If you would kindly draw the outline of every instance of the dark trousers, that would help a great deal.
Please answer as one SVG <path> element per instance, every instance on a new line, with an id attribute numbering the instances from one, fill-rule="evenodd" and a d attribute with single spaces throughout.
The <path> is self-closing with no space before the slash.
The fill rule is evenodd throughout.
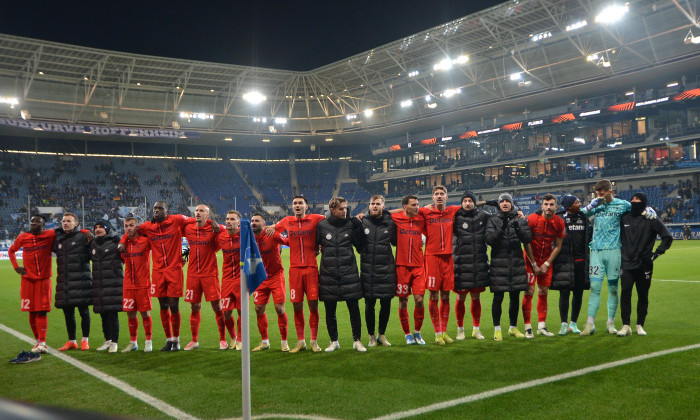
<path id="1" fill-rule="evenodd" d="M 519 291 L 511 291 L 509 294 L 510 299 L 508 312 L 509 316 L 510 326 L 517 326 L 518 313 L 520 308 L 520 301 L 519 297 L 520 293 Z M 492 315 L 494 326 L 500 326 L 500 322 L 502 311 L 502 305 L 504 298 L 505 292 L 494 292 L 492 307 Z"/>
<path id="2" fill-rule="evenodd" d="M 385 334 L 391 311 L 392 298 L 385 298 L 380 300 L 379 322 L 378 327 L 379 335 Z M 375 304 L 377 299 L 369 298 L 365 298 L 365 319 L 369 336 L 375 336 Z"/>
<path id="3" fill-rule="evenodd" d="M 62 308 L 64 315 L 69 340 L 76 340 L 76 325 L 75 312 L 76 306 L 70 306 L 68 307 Z M 86 305 L 80 305 L 76 307 L 81 317 L 81 321 L 82 337 L 89 337 L 90 331 L 90 318 L 89 307 Z"/>
<path id="4" fill-rule="evenodd" d="M 570 292 L 573 292 L 573 296 L 571 300 L 571 321 L 576 323 L 579 315 L 582 304 L 582 297 L 585 287 L 585 275 L 588 267 L 585 261 L 576 261 L 574 264 L 574 286 L 573 290 L 560 290 L 559 306 L 560 316 L 562 324 L 568 322 L 569 300 Z"/>
<path id="5" fill-rule="evenodd" d="M 637 308 L 637 324 L 643 326 L 646 318 L 648 307 L 648 295 L 651 283 L 652 275 L 652 269 L 646 270 L 642 268 L 630 270 L 622 270 L 621 281 L 621 293 L 620 298 L 621 318 L 624 325 L 630 325 L 632 289 L 635 284 L 638 297 Z"/>
<path id="6" fill-rule="evenodd" d="M 336 311 L 338 301 L 324 301 L 326 322 L 327 328 L 331 341 L 338 341 L 338 335 Z M 359 308 L 358 300 L 347 300 L 346 303 L 349 312 L 352 332 L 353 340 L 356 341 L 361 339 L 361 316 Z"/>
<path id="7" fill-rule="evenodd" d="M 114 343 L 118 343 L 119 331 L 119 320 L 117 311 L 109 311 L 100 313 L 102 324 L 102 328 L 104 336 L 106 341 L 111 341 Z"/>

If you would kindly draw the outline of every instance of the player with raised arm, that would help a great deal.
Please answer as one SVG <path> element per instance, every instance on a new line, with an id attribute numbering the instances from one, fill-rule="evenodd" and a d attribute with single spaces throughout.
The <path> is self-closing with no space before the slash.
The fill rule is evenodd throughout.
<path id="1" fill-rule="evenodd" d="M 231 338 L 229 348 L 238 350 L 242 350 L 242 344 L 240 340 L 241 316 L 240 253 L 240 224 L 241 214 L 235 210 L 229 210 L 226 216 L 225 223 L 226 229 L 221 231 L 216 238 L 217 244 L 223 255 L 221 297 L 220 301 L 221 309 L 224 315 L 224 323 L 228 331 Z M 234 321 L 233 312 L 235 308 L 238 313 L 237 329 Z"/>
<path id="2" fill-rule="evenodd" d="M 150 313 L 152 306 L 150 291 L 151 284 L 150 273 L 150 255 L 151 247 L 149 239 L 138 234 L 138 228 L 137 219 L 133 217 L 127 217 L 124 221 L 124 228 L 126 237 L 125 248 L 121 255 L 124 262 L 123 310 L 127 312 L 130 343 L 120 352 L 125 353 L 138 350 L 137 338 L 139 321 L 136 314 L 140 313 L 143 321 L 145 336 L 144 352 L 152 352 L 152 320 Z"/>
<path id="3" fill-rule="evenodd" d="M 8 255 L 15 272 L 21 275 L 20 295 L 21 311 L 29 313 L 29 322 L 36 341 L 35 345 L 31 351 L 35 353 L 47 353 L 46 341 L 47 325 L 47 313 L 51 311 L 52 273 L 52 264 L 51 253 L 56 234 L 55 230 L 44 230 L 45 222 L 43 217 L 36 215 L 30 218 L 30 231 L 21 234 L 17 237 L 8 251 Z M 23 267 L 17 264 L 16 252 L 23 248 Z"/>
<path id="4" fill-rule="evenodd" d="M 225 337 L 224 316 L 220 307 L 220 286 L 218 274 L 218 266 L 216 255 L 218 248 L 216 239 L 217 233 L 213 231 L 211 223 L 208 219 L 210 212 L 208 205 L 199 204 L 195 210 L 195 223 L 183 226 L 183 236 L 187 239 L 189 246 L 189 261 L 187 271 L 187 284 L 185 292 L 185 301 L 191 304 L 190 327 L 191 325 L 192 341 L 185 346 L 184 351 L 194 350 L 199 347 L 198 336 L 201 320 L 201 302 L 203 294 L 206 301 L 210 303 L 215 315 L 220 338 L 219 349 L 224 350 L 229 349 Z"/>
<path id="5" fill-rule="evenodd" d="M 422 337 L 421 330 L 424 318 L 424 306 L 425 280 L 423 263 L 424 259 L 422 233 L 424 229 L 425 219 L 419 213 L 419 204 L 416 195 L 407 195 L 402 198 L 403 211 L 391 213 L 396 226 L 397 234 L 396 259 L 397 287 L 396 294 L 399 299 L 399 318 L 405 337 L 406 344 L 410 345 L 414 344 L 425 345 L 425 341 Z M 411 335 L 408 311 L 408 297 L 413 293 L 414 303 L 414 331 Z"/>
<path id="6" fill-rule="evenodd" d="M 277 232 L 268 237 L 264 231 L 265 225 L 265 220 L 262 213 L 254 213 L 251 219 L 251 227 L 256 238 L 263 264 L 268 277 L 253 293 L 258 327 L 262 340 L 260 344 L 250 351 L 255 352 L 271 348 L 268 337 L 268 320 L 265 310 L 271 294 L 273 298 L 274 305 L 278 320 L 278 325 L 281 338 L 281 351 L 286 352 L 290 351 L 287 340 L 288 318 L 284 306 L 286 300 L 285 279 L 280 253 L 280 245 L 288 245 L 289 241 Z"/>
<path id="7" fill-rule="evenodd" d="M 320 352 L 321 349 L 317 342 L 319 320 L 318 303 L 318 265 L 316 257 L 318 249 L 316 242 L 316 227 L 319 222 L 324 219 L 324 215 L 306 214 L 308 204 L 306 198 L 302 195 L 298 195 L 293 198 L 292 207 L 294 215 L 283 218 L 274 226 L 266 228 L 268 235 L 272 234 L 275 230 L 280 233 L 286 231 L 289 242 L 290 252 L 289 284 L 290 290 L 290 298 L 294 308 L 294 318 L 298 341 L 295 347 L 291 349 L 290 353 L 296 353 L 306 349 L 305 334 L 305 320 L 303 307 L 304 295 L 306 295 L 309 312 L 309 323 L 311 335 L 310 346 L 313 352 Z"/>

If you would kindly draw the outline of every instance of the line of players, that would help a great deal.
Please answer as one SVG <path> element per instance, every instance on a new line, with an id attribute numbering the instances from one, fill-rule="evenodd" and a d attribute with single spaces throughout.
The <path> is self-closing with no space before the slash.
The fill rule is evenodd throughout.
<path id="1" fill-rule="evenodd" d="M 295 353 L 306 349 L 304 295 L 309 309 L 310 349 L 318 353 L 319 289 L 327 279 L 320 279 L 316 258 L 322 238 L 317 237 L 318 224 L 327 219 L 349 219 L 357 240 L 348 243 L 362 255 L 363 276 L 356 281 L 366 290 L 372 290 L 373 282 L 387 279 L 363 272 L 372 272 L 377 250 L 367 244 L 388 239 L 396 248 L 396 256 L 389 254 L 395 292 L 365 296 L 369 346 L 391 345 L 385 337 L 392 296 L 399 297 L 399 317 L 406 344 L 425 345 L 422 333 L 425 288 L 429 291 L 429 313 L 435 332 L 435 344 L 443 345 L 454 342 L 447 332 L 450 309 L 450 291 L 456 292 L 457 340 L 464 340 L 465 297 L 470 296 L 474 339 L 485 339 L 480 327 L 481 308 L 480 295 L 488 285 L 493 293 L 494 340 L 501 341 L 501 307 L 506 291 L 510 297 L 508 334 L 520 338 L 534 338 L 530 317 L 534 290 L 538 290 L 538 335 L 555 336 L 545 328 L 548 287 L 562 290 L 559 303 L 562 326 L 558 334 L 578 333 L 577 320 L 589 270 L 593 296 L 597 291 L 598 302 L 591 298 L 589 305 L 589 319 L 582 335 L 593 334 L 602 277 L 599 273 L 607 272 L 610 292 L 608 332 L 617 332 L 611 324 L 618 306 L 615 302 L 620 260 L 595 258 L 589 263 L 589 229 L 587 215 L 598 213 L 600 218 L 612 216 L 612 224 L 597 223 L 594 238 L 617 234 L 606 251 L 593 249 L 594 254 L 616 249 L 619 256 L 619 221 L 631 208 L 623 205 L 618 213 L 600 210 L 623 200 L 612 199 L 612 185 L 595 185 L 599 196 L 581 212 L 581 203 L 571 195 L 563 200 L 565 215 L 556 218 L 557 201 L 553 195 L 544 195 L 541 214 L 532 214 L 526 219 L 516 210 L 511 196 L 503 193 L 497 201 L 477 203 L 475 195 L 466 191 L 459 206 L 447 206 L 447 190 L 440 185 L 433 188 L 433 204 L 420 208 L 417 197 L 409 194 L 402 199 L 402 208 L 387 213 L 382 195 L 372 196 L 368 214 L 358 220 L 347 216 L 345 200 L 337 197 L 331 200 L 330 216 L 307 214 L 307 200 L 297 195 L 292 201 L 293 214 L 266 228 L 263 214 L 254 214 L 250 221 L 269 277 L 253 294 L 261 342 L 253 351 L 270 349 L 266 308 L 271 294 L 278 318 L 282 350 Z M 183 350 L 197 349 L 202 296 L 210 303 L 216 317 L 221 349 L 234 348 L 240 351 L 240 213 L 232 210 L 226 216 L 224 231 L 209 219 L 209 207 L 197 205 L 194 218 L 169 214 L 166 202 L 155 203 L 152 220 L 138 226 L 136 218 L 126 218 L 120 248 L 124 266 L 123 308 L 129 319 L 130 344 L 121 352 L 137 350 L 138 312 L 142 316 L 146 338 L 144 352 L 152 351 L 151 297 L 158 297 L 162 325 L 167 339 L 162 351 L 180 351 L 180 328 L 179 297 L 191 304 L 190 326 L 193 337 Z M 31 232 L 17 239 L 9 254 L 17 270 L 14 253 L 24 246 L 24 266 L 22 270 L 22 310 L 30 312 L 30 323 L 38 341 L 33 351 L 45 352 L 46 312 L 50 310 L 50 248 L 51 234 L 43 230 L 43 219 L 32 218 Z M 325 352 L 338 350 L 335 303 L 345 299 L 350 310 L 355 350 L 367 351 L 360 341 L 358 299 L 321 298 L 326 304 L 326 319 L 331 342 Z M 293 304 L 298 344 L 291 350 L 287 342 L 286 283 L 280 255 L 280 245 L 290 246 L 290 298 Z M 184 290 L 181 238 L 185 236 L 189 244 L 187 286 Z M 380 298 L 379 334 L 375 336 L 374 297 Z M 411 332 L 407 302 L 414 295 L 414 328 Z M 497 206 L 497 213 L 491 216 L 479 209 L 476 204 Z M 519 308 L 525 319 L 525 335 L 516 328 Z M 220 286 L 216 252 L 224 254 Z M 572 322 L 568 324 L 569 291 L 573 291 Z M 661 255 L 671 244 L 664 242 L 653 255 Z M 628 333 L 629 316 L 623 313 L 624 335 Z M 369 235 L 371 222 L 382 228 Z M 233 309 L 238 310 L 238 327 L 234 325 Z M 487 245 L 491 246 L 491 263 L 486 255 Z M 373 250 L 372 259 L 366 258 L 368 248 Z M 328 301 L 333 301 L 331 320 Z M 518 293 L 526 292 L 521 304 Z M 320 252 L 330 253 L 330 245 Z M 226 342 L 226 331 L 232 340 Z"/>

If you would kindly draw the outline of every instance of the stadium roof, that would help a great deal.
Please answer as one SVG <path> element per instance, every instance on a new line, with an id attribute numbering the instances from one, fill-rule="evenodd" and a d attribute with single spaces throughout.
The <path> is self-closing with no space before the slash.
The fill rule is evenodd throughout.
<path id="1" fill-rule="evenodd" d="M 114 52 L 0 34 L 0 97 L 18 97 L 19 104 L 12 109 L 0 105 L 0 114 L 19 119 L 23 109 L 31 120 L 113 126 L 187 130 L 199 133 L 203 142 L 220 142 L 227 136 L 242 144 L 260 144 L 261 138 L 302 139 L 312 143 L 333 136 L 335 143 L 374 143 L 383 138 L 511 112 L 516 114 L 528 107 L 567 103 L 573 97 L 608 92 L 618 86 L 658 84 L 658 78 L 697 72 L 700 62 L 700 33 L 695 14 L 697 0 L 687 2 L 630 0 L 627 13 L 616 12 L 622 19 L 615 23 L 598 23 L 595 17 L 611 2 L 590 0 L 513 0 L 311 71 L 299 72 L 219 64 Z M 255 90 L 267 98 L 255 106 L 242 97 Z"/>

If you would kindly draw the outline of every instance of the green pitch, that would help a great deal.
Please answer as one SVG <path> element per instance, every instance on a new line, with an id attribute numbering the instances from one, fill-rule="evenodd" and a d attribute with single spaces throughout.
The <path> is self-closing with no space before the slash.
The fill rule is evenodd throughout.
<path id="1" fill-rule="evenodd" d="M 481 342 L 471 339 L 442 347 L 433 344 L 434 333 L 427 310 L 422 333 L 428 346 L 405 346 L 398 318 L 398 300 L 394 300 L 387 335 L 393 347 L 369 349 L 365 355 L 353 351 L 347 309 L 341 303 L 338 310 L 341 349 L 332 354 L 304 352 L 296 355 L 281 353 L 276 317 L 271 304 L 267 306 L 272 349 L 251 355 L 252 414 L 302 414 L 341 418 L 368 418 L 416 408 L 634 356 L 700 343 L 697 303 L 700 293 L 700 241 L 675 241 L 670 251 L 657 261 L 650 296 L 649 314 L 645 327 L 649 336 L 619 338 L 602 333 L 606 318 L 605 289 L 597 321 L 598 333 L 588 338 L 571 335 L 551 338 L 537 337 L 531 341 L 519 340 L 506 335 L 501 343 L 494 342 L 489 292 L 482 294 L 482 329 L 487 339 Z M 426 418 L 600 418 L 690 418 L 697 417 L 696 390 L 700 389 L 700 350 L 676 353 L 469 403 L 422 415 Z M 67 354 L 93 367 L 198 418 L 240 417 L 241 413 L 241 352 L 218 350 L 218 334 L 210 305 L 203 304 L 199 350 L 165 354 L 158 351 L 164 343 L 157 302 L 153 303 L 154 352 L 121 354 L 71 351 Z M 26 365 L 7 364 L 19 351 L 32 346 L 0 330 L 0 356 L 5 364 L 0 370 L 0 397 L 9 399 L 129 417 L 164 418 L 164 413 L 48 354 L 41 361 Z M 0 263 L 0 323 L 31 337 L 27 314 L 19 311 L 19 277 L 6 260 Z M 62 312 L 55 309 L 49 315 L 48 346 L 58 349 L 67 339 Z M 548 329 L 559 331 L 558 292 L 549 293 Z M 183 346 L 190 340 L 189 305 L 181 302 L 182 321 L 181 340 Z M 92 314 L 91 346 L 95 348 L 103 342 L 100 317 Z M 126 314 L 120 314 L 120 350 L 129 343 Z M 328 343 L 323 308 L 320 304 L 319 342 L 323 349 Z M 291 304 L 287 304 L 290 346 L 297 343 Z M 260 342 L 255 317 L 251 310 L 251 347 Z M 453 338 L 456 333 L 453 294 L 448 332 Z M 582 328 L 586 319 L 587 291 L 578 324 Z M 467 307 L 466 330 L 470 333 L 471 317 Z M 143 328 L 139 325 L 139 347 L 143 348 Z M 504 326 L 507 319 L 507 302 L 504 302 Z M 633 300 L 632 324 L 637 317 Z M 362 342 L 367 343 L 366 327 Z M 307 344 L 309 338 L 307 309 Z M 288 261 L 285 250 L 282 261 Z"/>

